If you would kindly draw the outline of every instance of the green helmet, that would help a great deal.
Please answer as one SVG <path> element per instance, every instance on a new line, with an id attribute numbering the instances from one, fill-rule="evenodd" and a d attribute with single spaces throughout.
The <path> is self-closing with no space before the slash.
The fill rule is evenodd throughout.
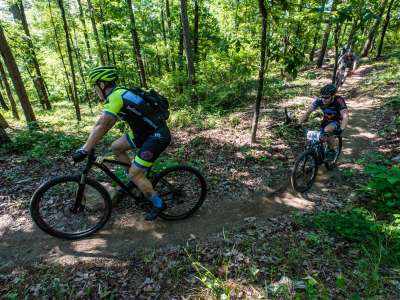
<path id="1" fill-rule="evenodd" d="M 118 77 L 117 71 L 115 67 L 111 66 L 99 66 L 94 68 L 89 72 L 89 76 L 90 84 L 94 85 L 98 81 L 110 82 L 115 81 Z"/>
<path id="2" fill-rule="evenodd" d="M 334 95 L 337 91 L 337 87 L 333 84 L 330 84 L 323 86 L 320 91 L 320 95 L 323 96 L 330 96 Z"/>

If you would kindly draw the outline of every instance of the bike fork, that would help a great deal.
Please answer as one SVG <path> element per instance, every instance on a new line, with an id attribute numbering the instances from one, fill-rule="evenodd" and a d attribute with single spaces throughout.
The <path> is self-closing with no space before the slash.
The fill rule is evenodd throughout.
<path id="1" fill-rule="evenodd" d="M 82 200 L 84 192 L 85 187 L 86 175 L 87 174 L 83 173 L 82 172 L 79 184 L 74 205 L 72 209 L 70 209 L 72 213 L 77 213 L 82 207 Z"/>

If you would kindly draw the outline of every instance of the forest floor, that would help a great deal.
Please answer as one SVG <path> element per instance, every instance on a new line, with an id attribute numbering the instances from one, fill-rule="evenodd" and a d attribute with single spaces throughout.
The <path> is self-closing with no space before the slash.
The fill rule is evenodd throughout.
<path id="1" fill-rule="evenodd" d="M 48 236 L 33 224 L 28 211 L 30 197 L 37 186 L 49 177 L 67 173 L 77 168 L 65 159 L 57 159 L 45 167 L 47 175 L 43 177 L 44 166 L 34 161 L 21 162 L 16 155 L 9 160 L 0 160 L 0 167 L 8 173 L 2 178 L 0 212 L 0 293 L 10 297 L 28 295 L 35 297 L 51 294 L 57 298 L 105 298 L 116 297 L 146 299 L 213 298 L 271 298 L 318 295 L 325 295 L 330 298 L 350 298 L 350 291 L 355 297 L 366 296 L 398 298 L 400 286 L 398 270 L 390 270 L 390 281 L 383 283 L 373 283 L 378 287 L 365 290 L 362 285 L 363 279 L 357 280 L 350 275 L 360 251 L 343 240 L 306 228 L 296 221 L 302 215 L 348 207 L 360 200 L 356 188 L 366 177 L 362 173 L 364 161 L 380 159 L 381 155 L 390 158 L 399 155 L 398 127 L 386 128 L 396 121 L 392 111 L 382 104 L 383 98 L 395 92 L 397 81 L 388 81 L 381 87 L 370 84 L 390 65 L 384 61 L 377 63 L 364 63 L 345 83 L 339 93 L 345 96 L 350 112 L 350 122 L 344 134 L 343 154 L 337 169 L 328 172 L 322 167 L 312 190 L 303 194 L 294 193 L 289 184 L 289 176 L 295 157 L 301 153 L 304 138 L 301 133 L 283 125 L 283 106 L 299 116 L 311 102 L 320 87 L 329 81 L 329 69 L 312 70 L 313 78 L 300 83 L 303 94 L 268 106 L 263 111 L 259 127 L 259 143 L 252 146 L 248 142 L 252 111 L 240 111 L 223 118 L 215 127 L 202 129 L 194 128 L 173 130 L 174 142 L 167 155 L 188 162 L 202 170 L 207 178 L 209 189 L 206 201 L 196 214 L 187 220 L 176 222 L 145 222 L 142 212 L 135 211 L 127 199 L 115 210 L 105 228 L 91 237 L 76 241 L 65 241 Z M 310 128 L 318 128 L 317 117 L 310 122 Z M 360 265 L 367 272 L 370 265 Z"/>

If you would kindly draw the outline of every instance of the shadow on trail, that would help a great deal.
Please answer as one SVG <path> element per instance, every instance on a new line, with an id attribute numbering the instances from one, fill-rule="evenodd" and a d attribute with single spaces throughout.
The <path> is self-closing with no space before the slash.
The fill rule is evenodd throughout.
<path id="1" fill-rule="evenodd" d="M 85 262 L 94 258 L 120 260 L 141 248 L 151 250 L 162 246 L 186 243 L 189 239 L 203 239 L 222 230 L 242 223 L 245 218 L 263 219 L 282 215 L 293 209 L 312 210 L 315 206 L 316 194 L 323 201 L 330 201 L 328 195 L 335 191 L 332 182 L 342 182 L 340 171 L 326 172 L 323 167 L 311 192 L 302 195 L 292 192 L 288 187 L 289 172 L 292 166 L 294 156 L 300 155 L 301 147 L 293 144 L 291 135 L 280 135 L 279 139 L 284 141 L 285 149 L 264 146 L 260 144 L 253 147 L 238 146 L 232 142 L 227 142 L 217 136 L 205 137 L 190 140 L 188 147 L 170 149 L 171 156 L 179 156 L 184 161 L 189 161 L 205 173 L 209 186 L 209 192 L 205 203 L 193 216 L 186 220 L 174 222 L 167 222 L 160 220 L 151 223 L 144 221 L 142 213 L 119 209 L 113 210 L 112 218 L 101 231 L 88 238 L 76 241 L 69 241 L 53 238 L 42 232 L 29 220 L 24 228 L 12 230 L 11 225 L 18 221 L 6 213 L 0 217 L 0 270 L 6 270 L 42 260 L 65 264 L 72 264 L 81 261 Z M 349 100 L 351 115 L 349 126 L 344 135 L 344 160 L 353 159 L 359 156 L 362 150 L 367 149 L 373 137 L 369 135 L 368 128 L 374 108 L 371 103 Z M 257 155 L 258 151 L 265 151 L 267 147 L 271 152 L 269 156 Z M 177 143 L 181 144 L 179 140 L 182 137 L 177 137 Z"/>

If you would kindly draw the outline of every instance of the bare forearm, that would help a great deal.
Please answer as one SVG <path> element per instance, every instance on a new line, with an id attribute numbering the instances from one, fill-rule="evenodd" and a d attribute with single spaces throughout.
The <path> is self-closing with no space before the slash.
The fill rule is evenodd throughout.
<path id="1" fill-rule="evenodd" d="M 87 151 L 91 151 L 94 147 L 108 131 L 112 128 L 116 121 L 115 118 L 106 115 L 102 115 L 96 123 L 85 144 L 82 148 Z"/>
<path id="2" fill-rule="evenodd" d="M 94 147 L 101 139 L 109 129 L 109 128 L 100 125 L 96 125 L 93 129 L 88 138 L 84 146 L 83 145 L 83 149 L 89 152 L 94 148 Z"/>
<path id="3" fill-rule="evenodd" d="M 349 116 L 348 113 L 344 113 L 346 114 L 343 114 L 341 124 L 341 129 L 345 129 L 347 126 L 349 120 Z"/>

